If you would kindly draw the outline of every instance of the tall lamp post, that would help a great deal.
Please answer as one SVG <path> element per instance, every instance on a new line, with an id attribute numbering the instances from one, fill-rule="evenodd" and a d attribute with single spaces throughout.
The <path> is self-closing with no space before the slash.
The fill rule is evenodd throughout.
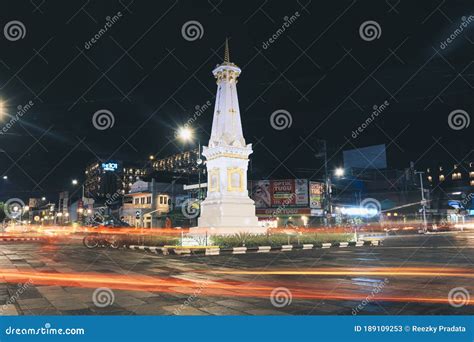
<path id="1" fill-rule="evenodd" d="M 198 158 L 196 162 L 197 162 L 198 174 L 198 199 L 202 199 L 201 182 L 201 166 L 203 162 L 202 160 L 200 140 L 198 138 Z M 186 127 L 182 127 L 177 131 L 179 139 L 185 142 L 191 141 L 193 138 L 194 133 L 190 128 Z"/>
<path id="2" fill-rule="evenodd" d="M 426 201 L 424 196 L 423 177 L 424 172 L 418 171 L 417 170 L 416 174 L 419 174 L 420 178 L 421 196 L 422 202 L 421 200 L 422 205 L 423 223 L 423 230 L 426 234 L 427 228 L 426 209 Z"/>

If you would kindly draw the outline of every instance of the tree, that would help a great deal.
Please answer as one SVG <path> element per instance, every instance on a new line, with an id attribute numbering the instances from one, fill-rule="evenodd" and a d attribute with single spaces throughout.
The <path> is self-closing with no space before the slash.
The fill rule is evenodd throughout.
<path id="1" fill-rule="evenodd" d="M 0 222 L 1 222 L 5 219 L 4 204 L 3 202 L 0 202 Z"/>

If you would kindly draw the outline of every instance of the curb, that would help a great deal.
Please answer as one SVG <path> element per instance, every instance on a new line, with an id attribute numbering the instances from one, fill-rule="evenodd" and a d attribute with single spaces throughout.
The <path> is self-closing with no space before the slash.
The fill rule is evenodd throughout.
<path id="1" fill-rule="evenodd" d="M 159 254 L 167 255 L 168 253 L 167 248 L 162 247 L 144 246 L 132 245 L 128 245 L 130 246 L 126 246 L 126 248 L 134 250 L 140 250 L 149 252 Z"/>
<path id="2" fill-rule="evenodd" d="M 380 240 L 373 240 L 363 241 L 361 240 L 356 242 L 344 242 L 324 243 L 320 245 L 309 244 L 272 246 L 244 247 L 218 248 L 220 247 L 205 247 L 198 249 L 187 248 L 158 247 L 147 246 L 129 245 L 124 248 L 135 250 L 145 251 L 157 254 L 168 255 L 168 254 L 177 255 L 204 255 L 209 256 L 225 254 L 239 254 L 262 253 L 268 253 L 271 251 L 277 251 L 286 252 L 294 250 L 304 250 L 317 249 L 338 248 L 357 247 L 370 246 L 380 246 Z"/>
<path id="3" fill-rule="evenodd" d="M 40 237 L 32 238 L 16 238 L 10 237 L 12 238 L 0 238 L 0 242 L 7 241 L 41 241 L 45 239 L 43 238 L 38 238 Z"/>

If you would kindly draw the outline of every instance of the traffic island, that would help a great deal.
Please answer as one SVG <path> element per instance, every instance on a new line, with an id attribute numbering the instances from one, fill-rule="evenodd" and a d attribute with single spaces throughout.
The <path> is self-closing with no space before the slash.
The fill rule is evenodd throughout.
<path id="1" fill-rule="evenodd" d="M 261 253 L 267 253 L 275 251 L 286 252 L 297 250 L 306 250 L 332 248 L 345 248 L 352 247 L 375 246 L 380 246 L 380 240 L 370 240 L 366 241 L 358 240 L 360 241 L 326 243 L 316 244 L 298 244 L 274 246 L 230 247 L 208 246 L 165 246 L 161 247 L 129 245 L 125 247 L 132 250 L 144 251 L 155 254 L 166 255 L 176 255 L 181 256 L 204 255 L 208 256 L 236 254 Z"/>

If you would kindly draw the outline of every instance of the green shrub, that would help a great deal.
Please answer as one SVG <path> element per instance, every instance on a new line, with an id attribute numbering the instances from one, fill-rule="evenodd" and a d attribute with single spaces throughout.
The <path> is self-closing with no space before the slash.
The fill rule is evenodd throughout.
<path id="1" fill-rule="evenodd" d="M 353 234 L 337 233 L 307 233 L 290 235 L 284 234 L 277 234 L 257 235 L 246 233 L 241 233 L 228 236 L 226 235 L 222 235 L 212 236 L 212 244 L 225 248 L 240 247 L 244 246 L 246 247 L 269 246 L 273 247 L 290 244 L 311 244 L 320 245 L 323 243 L 348 242 L 352 240 Z"/>

